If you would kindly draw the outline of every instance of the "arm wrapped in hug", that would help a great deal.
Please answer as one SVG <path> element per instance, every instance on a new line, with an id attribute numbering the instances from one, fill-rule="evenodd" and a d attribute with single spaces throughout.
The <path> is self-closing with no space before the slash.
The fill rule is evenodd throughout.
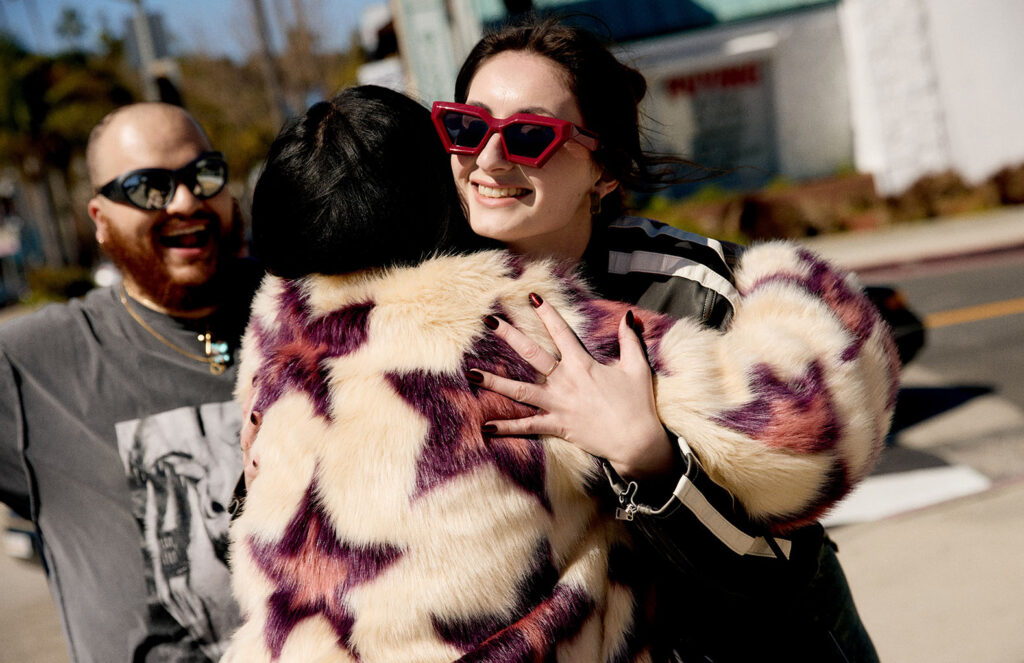
<path id="1" fill-rule="evenodd" d="M 813 523 L 869 473 L 881 449 L 895 403 L 899 365 L 890 332 L 854 278 L 794 244 L 778 242 L 757 246 L 744 253 L 735 275 L 740 296 L 729 328 L 713 331 L 688 320 L 668 321 L 660 316 L 640 314 L 653 369 L 659 415 L 666 427 L 681 439 L 683 452 L 692 452 L 704 472 L 738 501 L 751 524 L 779 534 Z M 640 507 L 641 516 L 663 511 L 667 504 L 658 508 Z"/>

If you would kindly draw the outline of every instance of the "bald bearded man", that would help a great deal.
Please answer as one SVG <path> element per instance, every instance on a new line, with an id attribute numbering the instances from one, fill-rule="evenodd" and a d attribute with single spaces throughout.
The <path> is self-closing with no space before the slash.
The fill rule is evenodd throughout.
<path id="1" fill-rule="evenodd" d="M 241 231 L 227 185 L 227 166 L 194 119 L 179 107 L 147 102 L 111 112 L 92 132 L 86 154 L 94 195 L 87 206 L 100 244 L 120 270 L 123 282 L 62 305 L 53 305 L 0 326 L 0 499 L 36 522 L 49 581 L 74 662 L 154 661 L 216 661 L 239 616 L 230 592 L 226 558 L 229 503 L 242 468 L 238 444 L 240 413 L 230 398 L 235 377 L 234 359 L 259 271 L 237 257 Z"/>

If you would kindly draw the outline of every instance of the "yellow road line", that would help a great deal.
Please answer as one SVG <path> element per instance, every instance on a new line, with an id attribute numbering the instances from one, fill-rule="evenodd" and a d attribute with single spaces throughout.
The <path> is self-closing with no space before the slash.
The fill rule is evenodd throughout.
<path id="1" fill-rule="evenodd" d="M 923 317 L 923 322 L 926 328 L 935 328 L 1024 313 L 1024 298 L 1013 299 L 972 306 L 929 314 Z"/>

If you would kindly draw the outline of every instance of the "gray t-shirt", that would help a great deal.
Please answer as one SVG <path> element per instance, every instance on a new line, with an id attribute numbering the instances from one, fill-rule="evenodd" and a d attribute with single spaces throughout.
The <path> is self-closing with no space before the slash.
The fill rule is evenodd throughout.
<path id="1" fill-rule="evenodd" d="M 239 448 L 240 412 L 231 398 L 235 374 L 233 366 L 221 375 L 212 374 L 208 365 L 175 352 L 128 315 L 115 289 L 96 289 L 80 300 L 46 308 L 0 326 L 0 499 L 33 518 L 40 533 L 51 588 L 74 661 L 83 662 L 218 660 L 223 643 L 240 620 L 230 590 L 226 557 L 229 502 L 242 468 Z M 128 302 L 152 329 L 179 347 L 201 356 L 203 349 L 196 336 L 210 325 L 215 338 L 229 341 L 234 352 L 248 315 L 247 291 L 206 321 L 180 321 Z"/>

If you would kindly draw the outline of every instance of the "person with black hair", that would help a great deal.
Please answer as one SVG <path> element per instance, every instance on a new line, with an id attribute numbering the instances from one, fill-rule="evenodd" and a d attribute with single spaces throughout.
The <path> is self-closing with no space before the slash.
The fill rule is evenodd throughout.
<path id="1" fill-rule="evenodd" d="M 345 90 L 287 125 L 274 142 L 256 187 L 253 211 L 254 250 L 270 272 L 258 292 L 243 343 L 236 396 L 247 416 L 241 436 L 250 491 L 231 531 L 232 586 L 245 618 L 223 661 L 673 661 L 676 636 L 688 624 L 668 624 L 649 609 L 686 596 L 664 594 L 608 496 L 601 460 L 555 435 L 496 435 L 485 423 L 527 417 L 534 408 L 481 387 L 499 377 L 530 384 L 557 373 L 556 346 L 567 362 L 570 337 L 603 365 L 641 367 L 648 376 L 647 398 L 666 427 L 687 431 L 689 443 L 763 531 L 756 536 L 733 528 L 730 543 L 757 559 L 790 554 L 794 545 L 783 533 L 803 516 L 828 507 L 869 470 L 879 445 L 892 383 L 888 333 L 869 309 L 798 332 L 822 304 L 788 283 L 761 293 L 756 285 L 793 256 L 793 247 L 781 244 L 752 249 L 748 271 L 736 275 L 739 287 L 750 287 L 746 308 L 737 308 L 730 334 L 593 296 L 571 261 L 518 256 L 471 232 L 449 170 L 447 153 L 426 109 L 399 93 L 370 85 Z M 760 346 L 766 332 L 806 345 L 800 357 L 813 357 L 836 396 L 805 401 L 784 389 L 750 402 L 745 376 L 756 370 L 771 378 L 787 371 L 795 359 Z M 734 426 L 748 408 L 800 409 L 788 426 L 809 427 L 835 408 L 844 413 L 866 398 L 872 414 L 839 430 L 835 446 L 807 446 L 808 437 L 763 436 Z M 540 350 L 526 359 L 492 332 L 512 324 Z M 790 304 L 770 326 L 759 321 L 761 307 L 783 296 Z M 558 146 L 534 142 L 533 160 L 555 159 Z M 532 312 L 553 307 L 565 317 L 543 322 Z M 857 348 L 845 371 L 836 368 L 852 342 Z M 539 118 L 535 123 L 570 135 L 569 127 Z M 867 373 L 864 392 L 844 388 Z M 554 330 L 555 343 L 545 338 L 544 323 Z"/>
<path id="2" fill-rule="evenodd" d="M 641 73 L 619 61 L 594 34 L 555 18 L 532 18 L 485 35 L 468 55 L 458 75 L 453 102 L 434 103 L 435 127 L 451 155 L 451 167 L 474 231 L 528 257 L 553 256 L 578 262 L 598 294 L 692 321 L 727 335 L 739 333 L 741 314 L 752 333 L 790 355 L 787 370 L 770 376 L 757 369 L 745 378 L 749 398 L 744 406 L 709 411 L 706 416 L 728 421 L 728 428 L 783 447 L 842 448 L 841 436 L 865 414 L 882 424 L 870 433 L 876 446 L 884 435 L 892 402 L 864 400 L 859 407 L 810 422 L 802 406 L 782 407 L 772 401 L 788 391 L 796 401 L 865 393 L 875 377 L 863 372 L 845 384 L 810 377 L 821 369 L 808 354 L 814 339 L 779 336 L 774 317 L 789 306 L 784 296 L 774 301 L 763 292 L 788 281 L 820 305 L 804 321 L 809 327 L 842 318 L 870 324 L 871 306 L 853 277 L 832 268 L 809 252 L 796 248 L 765 271 L 761 282 L 745 286 L 742 274 L 757 270 L 760 253 L 625 214 L 624 190 L 651 191 L 698 171 L 700 166 L 669 156 L 644 151 L 638 110 L 647 85 Z M 491 435 L 554 434 L 607 461 L 612 472 L 613 486 L 635 528 L 651 544 L 650 559 L 680 599 L 660 604 L 657 618 L 678 628 L 677 652 L 685 660 L 876 660 L 877 655 L 856 610 L 833 545 L 817 522 L 824 510 L 817 508 L 794 512 L 783 527 L 768 526 L 773 534 L 787 533 L 795 545 L 792 559 L 769 562 L 738 553 L 728 542 L 732 527 L 763 534 L 766 524 L 750 518 L 751 505 L 737 495 L 740 509 L 727 496 L 716 503 L 714 483 L 699 500 L 692 491 L 694 473 L 701 468 L 721 486 L 728 481 L 715 465 L 740 450 L 710 441 L 700 450 L 694 443 L 695 431 L 669 427 L 650 401 L 651 379 L 645 363 L 604 365 L 568 336 L 554 337 L 559 350 L 551 354 L 504 322 L 494 332 L 536 363 L 558 367 L 537 384 L 484 374 L 481 386 L 538 408 L 528 418 L 486 421 L 485 430 Z M 545 304 L 536 310 L 550 330 L 562 327 L 556 309 Z M 708 378 L 697 363 L 689 369 L 695 383 Z M 840 472 L 836 485 L 845 485 L 850 477 Z"/>
<path id="3" fill-rule="evenodd" d="M 368 86 L 346 90 L 331 100 L 314 104 L 299 120 L 293 121 L 271 147 L 253 195 L 253 252 L 269 272 L 285 279 L 312 274 L 342 274 L 372 267 L 415 265 L 435 251 L 500 245 L 474 235 L 468 227 L 446 163 L 425 160 L 425 155 L 437 155 L 438 140 L 418 103 L 380 88 Z M 389 220 L 386 232 L 367 219 Z M 395 155 L 405 154 L 401 169 L 394 166 Z M 406 113 L 397 113 L 395 109 L 404 105 Z"/>

